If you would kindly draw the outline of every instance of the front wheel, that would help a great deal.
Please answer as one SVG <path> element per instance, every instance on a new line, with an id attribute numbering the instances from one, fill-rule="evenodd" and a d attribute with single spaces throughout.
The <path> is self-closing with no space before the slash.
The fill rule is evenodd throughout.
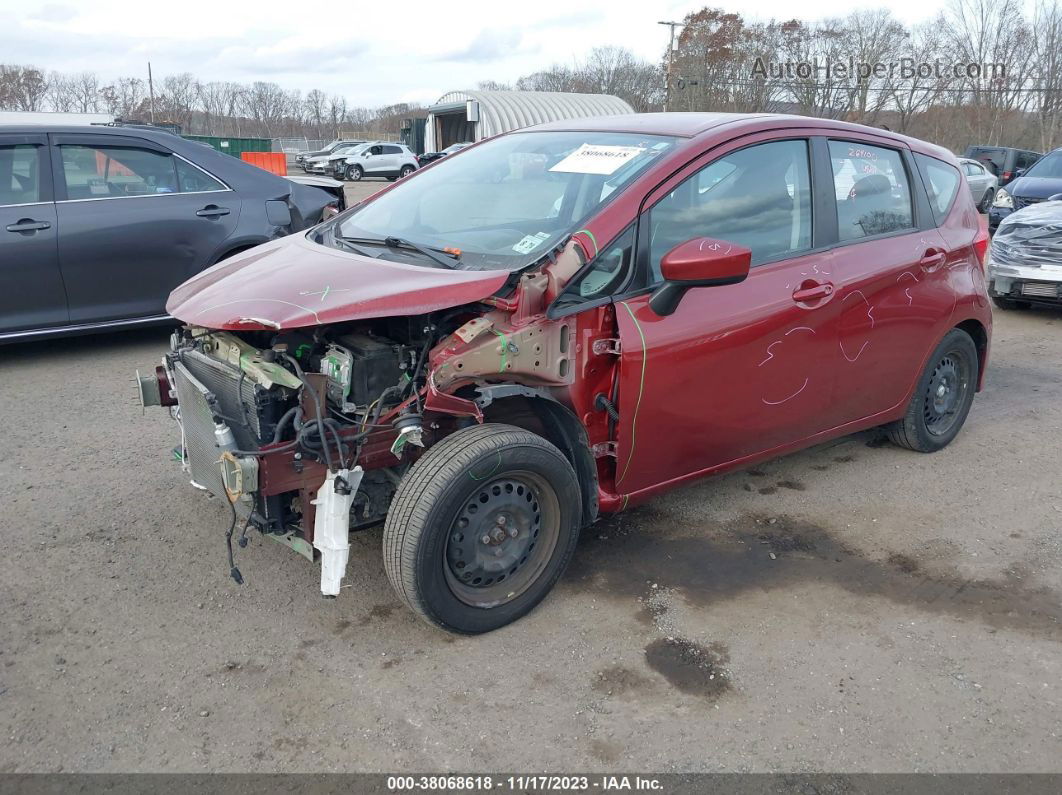
<path id="1" fill-rule="evenodd" d="M 356 164 L 353 164 L 347 168 L 346 174 L 346 178 L 351 181 L 360 181 L 364 174 L 362 167 Z"/>
<path id="2" fill-rule="evenodd" d="M 988 213 L 994 197 L 994 192 L 990 189 L 984 195 L 978 208 L 979 212 L 983 214 Z"/>
<path id="3" fill-rule="evenodd" d="M 399 486 L 386 519 L 383 535 L 384 563 L 389 580 L 402 600 L 426 621 L 448 632 L 478 634 L 496 629 L 518 619 L 535 607 L 554 586 L 575 551 L 581 513 L 580 487 L 570 463 L 556 447 L 538 435 L 513 426 L 486 424 L 460 430 L 430 448 L 414 465 Z"/>
<path id="4" fill-rule="evenodd" d="M 902 447 L 921 452 L 934 452 L 943 448 L 953 440 L 963 425 L 971 407 L 979 375 L 979 360 L 976 347 L 970 335 L 960 329 L 951 329 L 931 355 L 917 385 L 904 417 L 886 427 L 890 441 Z"/>

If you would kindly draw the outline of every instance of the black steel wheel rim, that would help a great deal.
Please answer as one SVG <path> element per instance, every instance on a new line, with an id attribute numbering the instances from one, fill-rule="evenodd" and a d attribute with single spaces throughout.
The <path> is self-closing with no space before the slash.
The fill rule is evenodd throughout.
<path id="1" fill-rule="evenodd" d="M 927 384 L 923 412 L 925 424 L 929 433 L 936 436 L 943 436 L 950 432 L 955 425 L 965 404 L 967 395 L 971 386 L 971 367 L 968 358 L 964 352 L 956 349 L 947 352 L 937 361 Z"/>
<path id="2" fill-rule="evenodd" d="M 541 475 L 526 471 L 514 471 L 484 482 L 470 492 L 451 526 L 447 540 L 443 564 L 447 583 L 455 596 L 464 603 L 478 608 L 490 608 L 512 601 L 526 591 L 542 574 L 552 557 L 560 532 L 560 504 L 554 489 Z"/>

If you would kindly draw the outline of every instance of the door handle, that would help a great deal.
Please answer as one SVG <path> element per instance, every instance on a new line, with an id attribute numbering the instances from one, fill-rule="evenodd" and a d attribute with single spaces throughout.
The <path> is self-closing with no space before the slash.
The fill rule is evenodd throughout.
<path id="1" fill-rule="evenodd" d="M 209 205 L 195 212 L 198 217 L 207 217 L 209 218 L 222 216 L 230 214 L 230 209 L 220 207 L 213 205 Z"/>
<path id="2" fill-rule="evenodd" d="M 919 264 L 923 270 L 928 272 L 933 270 L 944 264 L 946 260 L 946 253 L 939 249 L 932 248 L 927 250 L 923 256 L 919 261 Z"/>
<path id="3" fill-rule="evenodd" d="M 800 303 L 810 302 L 825 298 L 833 294 L 834 288 L 833 283 L 814 283 L 806 287 L 801 287 L 794 291 L 793 296 L 793 300 Z"/>
<path id="4" fill-rule="evenodd" d="M 6 226 L 6 230 L 10 232 L 17 232 L 21 233 L 28 232 L 32 232 L 49 229 L 51 225 L 49 222 L 38 222 L 31 219 L 21 219 L 17 222 Z"/>

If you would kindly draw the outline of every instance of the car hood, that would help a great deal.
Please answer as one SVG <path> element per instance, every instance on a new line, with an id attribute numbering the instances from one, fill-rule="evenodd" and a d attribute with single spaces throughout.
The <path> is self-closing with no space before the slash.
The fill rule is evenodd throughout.
<path id="1" fill-rule="evenodd" d="M 508 271 L 469 271 L 447 270 L 365 257 L 313 243 L 302 233 L 263 244 L 219 263 L 182 284 L 171 293 L 166 305 L 168 314 L 186 323 L 213 329 L 240 330 L 295 328 L 379 317 L 422 314 L 488 298 L 506 283 Z"/>
<path id="2" fill-rule="evenodd" d="M 1015 196 L 1043 199 L 1062 192 L 1062 178 L 1041 178 L 1024 176 L 1012 182 L 1007 191 Z"/>

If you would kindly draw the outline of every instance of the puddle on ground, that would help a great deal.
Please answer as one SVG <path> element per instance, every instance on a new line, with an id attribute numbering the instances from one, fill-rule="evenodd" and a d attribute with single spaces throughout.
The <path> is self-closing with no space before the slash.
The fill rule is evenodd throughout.
<path id="1" fill-rule="evenodd" d="M 635 599 L 644 595 L 648 582 L 660 588 L 676 589 L 690 604 L 704 606 L 740 596 L 745 590 L 769 591 L 807 582 L 830 584 L 857 595 L 880 598 L 928 612 L 984 623 L 991 627 L 1062 639 L 1062 599 L 1049 589 L 1032 587 L 1012 576 L 996 581 L 926 573 L 915 556 L 894 554 L 884 561 L 868 559 L 848 548 L 824 527 L 785 516 L 746 516 L 729 525 L 696 527 L 651 505 L 606 520 L 584 535 L 564 581 L 566 586 Z M 643 619 L 651 619 L 640 606 Z"/>
<path id="2" fill-rule="evenodd" d="M 730 681 L 724 665 L 729 661 L 728 650 L 723 644 L 715 643 L 705 646 L 680 638 L 663 638 L 652 642 L 645 648 L 645 659 L 647 664 L 666 679 L 676 690 L 714 700 L 731 689 Z"/>

